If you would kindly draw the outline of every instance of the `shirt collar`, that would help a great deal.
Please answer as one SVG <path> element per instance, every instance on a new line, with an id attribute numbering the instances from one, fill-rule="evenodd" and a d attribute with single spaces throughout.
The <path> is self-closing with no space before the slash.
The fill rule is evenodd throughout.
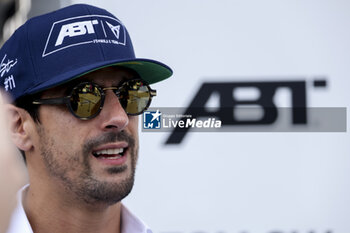
<path id="1" fill-rule="evenodd" d="M 30 184 L 27 184 L 18 191 L 17 196 L 17 206 L 14 211 L 12 215 L 12 216 L 7 233 L 19 233 L 17 232 L 26 233 L 33 233 L 33 232 L 28 219 L 24 210 L 22 203 L 22 195 L 25 191 L 29 185 Z"/>
<path id="2" fill-rule="evenodd" d="M 17 206 L 12 215 L 12 216 L 7 233 L 34 233 L 31 227 L 23 207 L 22 202 L 22 195 L 29 185 L 28 184 L 21 188 L 17 194 Z M 133 214 L 122 204 L 121 207 L 121 233 L 152 233 L 151 229 L 141 220 Z"/>
<path id="3" fill-rule="evenodd" d="M 138 218 L 133 214 L 122 204 L 121 207 L 121 214 L 122 218 L 121 225 L 121 233 L 152 233 L 151 229 L 141 220 Z"/>

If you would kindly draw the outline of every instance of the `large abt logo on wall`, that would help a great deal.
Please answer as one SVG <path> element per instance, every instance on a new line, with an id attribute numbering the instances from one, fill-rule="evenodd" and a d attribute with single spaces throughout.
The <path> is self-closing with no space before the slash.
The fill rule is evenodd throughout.
<path id="1" fill-rule="evenodd" d="M 291 120 L 290 124 L 297 126 L 307 125 L 308 123 L 307 93 L 307 81 L 303 80 L 293 80 L 289 81 L 270 81 L 248 82 L 205 82 L 203 83 L 185 111 L 184 115 L 190 115 L 196 118 L 205 117 L 213 117 L 221 120 L 223 126 L 240 126 L 244 127 L 251 126 L 261 126 L 272 125 L 279 119 L 279 110 L 274 98 L 277 91 L 281 89 L 287 89 L 291 93 L 290 98 L 291 106 L 290 110 Z M 245 119 L 237 118 L 235 114 L 239 106 L 243 106 L 255 108 L 259 108 L 263 114 L 259 119 Z M 190 129 L 175 127 L 164 144 L 180 144 L 183 140 Z M 253 88 L 259 92 L 259 96 L 254 99 L 235 98 L 235 93 L 244 88 Z M 214 95 L 218 96 L 219 103 L 215 110 L 208 110 L 207 106 L 209 99 Z M 327 85 L 326 79 L 315 79 L 312 83 L 313 88 L 325 88 Z"/>

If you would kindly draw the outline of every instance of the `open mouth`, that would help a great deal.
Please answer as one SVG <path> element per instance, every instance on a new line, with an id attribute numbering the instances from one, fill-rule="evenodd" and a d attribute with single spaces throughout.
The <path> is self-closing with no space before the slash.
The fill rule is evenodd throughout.
<path id="1" fill-rule="evenodd" d="M 96 151 L 92 153 L 94 157 L 101 159 L 108 159 L 112 160 L 114 159 L 118 159 L 124 156 L 127 150 L 127 148 L 115 148 L 113 149 L 105 149 Z"/>

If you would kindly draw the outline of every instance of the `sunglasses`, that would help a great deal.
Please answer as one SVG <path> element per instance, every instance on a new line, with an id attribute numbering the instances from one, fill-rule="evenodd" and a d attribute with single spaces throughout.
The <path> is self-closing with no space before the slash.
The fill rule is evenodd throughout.
<path id="1" fill-rule="evenodd" d="M 151 89 L 149 85 L 140 79 L 132 79 L 121 83 L 116 87 L 108 87 L 104 88 L 92 82 L 83 82 L 73 87 L 68 96 L 57 98 L 41 99 L 31 102 L 38 105 L 45 104 L 65 104 L 73 115 L 78 118 L 84 120 L 92 119 L 100 113 L 103 107 L 105 98 L 105 90 L 112 90 L 117 96 L 122 107 L 128 115 L 138 115 L 143 113 L 150 105 L 153 96 L 156 96 L 156 90 Z"/>

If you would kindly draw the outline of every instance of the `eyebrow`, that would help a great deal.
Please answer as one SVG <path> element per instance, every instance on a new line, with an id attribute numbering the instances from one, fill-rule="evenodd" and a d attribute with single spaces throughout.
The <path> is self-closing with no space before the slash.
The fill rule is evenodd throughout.
<path id="1" fill-rule="evenodd" d="M 98 82 L 90 80 L 88 79 L 84 81 L 86 82 L 91 82 L 96 84 L 103 88 L 108 87 L 115 87 L 119 86 L 119 85 L 127 80 L 131 80 L 135 78 L 135 77 L 128 78 L 126 77 L 122 77 L 122 79 L 121 79 L 117 82 L 115 84 L 113 83 L 114 79 L 112 82 L 113 84 L 108 86 L 105 85 L 105 80 L 102 79 L 97 81 Z M 85 82 L 83 81 L 82 81 L 80 82 Z"/>
<path id="2" fill-rule="evenodd" d="M 128 80 L 131 80 L 140 79 L 144 81 L 138 74 L 133 74 L 129 76 L 123 75 L 119 81 L 115 84 L 110 85 L 108 86 L 113 86 L 115 87 Z M 78 82 L 78 83 L 86 81 L 95 83 L 102 87 L 106 87 L 105 84 L 105 80 L 103 78 L 98 80 L 98 81 L 91 80 L 89 77 L 84 77 L 86 78 L 80 79 L 82 81 Z M 112 78 L 112 84 L 114 80 Z"/>

